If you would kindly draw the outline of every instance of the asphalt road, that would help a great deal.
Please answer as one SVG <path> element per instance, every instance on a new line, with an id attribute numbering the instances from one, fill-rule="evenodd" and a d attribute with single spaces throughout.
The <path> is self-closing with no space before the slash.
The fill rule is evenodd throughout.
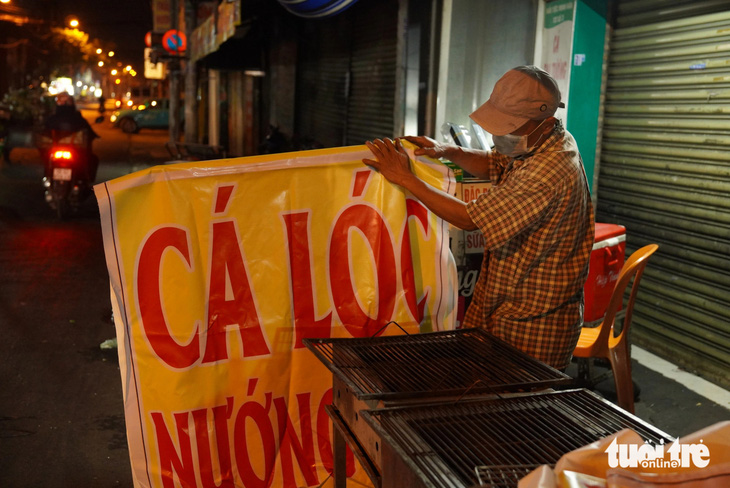
<path id="1" fill-rule="evenodd" d="M 92 194 L 76 216 L 60 222 L 45 202 L 41 183 L 42 165 L 37 150 L 13 149 L 10 156 L 12 163 L 0 161 L 0 346 L 0 487 L 131 487 L 132 481 L 124 420 L 120 372 L 115 351 L 102 351 L 100 343 L 115 336 L 111 318 L 108 274 L 106 269 L 97 204 Z M 97 183 L 170 159 L 164 148 L 167 131 L 144 131 L 128 136 L 104 122 L 93 126 L 101 137 L 93 145 L 101 161 Z M 83 113 L 91 122 L 96 114 L 92 110 Z"/>

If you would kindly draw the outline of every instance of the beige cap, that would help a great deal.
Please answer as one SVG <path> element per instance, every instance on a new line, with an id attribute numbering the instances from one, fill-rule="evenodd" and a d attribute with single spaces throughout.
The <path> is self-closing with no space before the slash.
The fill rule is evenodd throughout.
<path id="1" fill-rule="evenodd" d="M 564 107 L 557 83 L 553 77 L 545 71 L 535 66 L 519 66 L 507 72 L 497 81 L 490 97 L 486 102 L 470 115 L 471 119 L 492 135 L 500 136 L 508 134 L 516 130 L 530 120 L 543 120 L 553 115 L 559 107 Z"/>

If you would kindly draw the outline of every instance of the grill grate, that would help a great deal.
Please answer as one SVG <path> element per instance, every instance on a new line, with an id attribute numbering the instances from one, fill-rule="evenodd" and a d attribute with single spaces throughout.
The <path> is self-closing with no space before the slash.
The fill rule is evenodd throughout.
<path id="1" fill-rule="evenodd" d="M 305 345 L 335 374 L 348 385 L 359 399 L 376 399 L 387 400 L 439 396 L 459 395 L 467 391 L 474 394 L 485 393 L 524 391 L 570 383 L 572 378 L 532 358 L 481 329 L 476 328 L 450 331 L 374 338 L 304 339 Z"/>
<path id="2" fill-rule="evenodd" d="M 484 486 L 498 488 L 504 488 L 517 486 L 520 480 L 530 472 L 540 466 L 538 463 L 534 465 L 498 466 L 477 466 L 475 470 L 477 481 L 480 486 Z"/>
<path id="3" fill-rule="evenodd" d="M 516 487 L 519 480 L 539 465 L 546 464 L 552 466 L 566 453 L 627 428 L 634 430 L 645 440 L 655 443 L 672 441 L 667 435 L 587 390 L 571 390 L 561 392 L 534 394 L 498 399 L 472 399 L 459 402 L 388 408 L 361 412 L 371 426 L 403 459 L 428 486 L 443 487 L 466 487 L 483 484 L 499 487 Z"/>

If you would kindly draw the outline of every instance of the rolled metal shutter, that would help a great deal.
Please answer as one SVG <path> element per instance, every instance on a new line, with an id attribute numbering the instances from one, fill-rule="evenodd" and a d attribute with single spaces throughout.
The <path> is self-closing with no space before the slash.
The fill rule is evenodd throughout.
<path id="1" fill-rule="evenodd" d="M 366 140 L 394 136 L 394 107 L 396 95 L 397 38 L 398 2 L 390 0 L 375 2 L 361 2 L 350 11 L 358 18 L 353 23 L 353 36 L 350 85 L 346 137 L 346 144 L 351 145 L 363 144 Z"/>
<path id="2" fill-rule="evenodd" d="M 635 304 L 631 340 L 726 387 L 730 385 L 730 173 L 730 6 L 727 1 L 692 1 L 643 0 L 619 2 L 616 22 L 610 45 L 598 186 L 597 221 L 623 224 L 627 229 L 627 255 L 645 244 L 656 243 L 660 246 L 646 269 Z"/>
<path id="3" fill-rule="evenodd" d="M 398 3 L 391 0 L 371 0 L 357 4 L 342 14 L 330 19 L 304 22 L 301 37 L 304 41 L 299 47 L 296 122 L 297 130 L 301 135 L 310 137 L 327 147 L 362 144 L 368 139 L 393 136 L 396 77 Z"/>
<path id="4" fill-rule="evenodd" d="M 327 21 L 308 21 L 302 27 L 303 31 L 299 38 L 303 40 L 298 49 L 299 54 L 297 88 L 296 130 L 301 138 L 310 139 L 327 147 L 334 147 L 342 145 L 344 138 L 344 122 L 346 114 L 348 73 L 350 60 L 349 33 L 338 17 Z"/>

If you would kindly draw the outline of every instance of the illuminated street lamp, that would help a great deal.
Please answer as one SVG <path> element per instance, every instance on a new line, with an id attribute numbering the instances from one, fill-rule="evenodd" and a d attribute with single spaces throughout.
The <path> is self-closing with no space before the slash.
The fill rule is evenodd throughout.
<path id="1" fill-rule="evenodd" d="M 96 50 L 96 54 L 100 54 L 104 51 L 100 48 L 97 48 Z"/>
<path id="2" fill-rule="evenodd" d="M 100 61 L 97 63 L 99 67 L 103 67 L 104 65 L 104 61 Z"/>
<path id="3" fill-rule="evenodd" d="M 115 54 L 115 52 L 113 51 L 109 51 L 108 53 L 108 57 L 113 57 Z"/>

